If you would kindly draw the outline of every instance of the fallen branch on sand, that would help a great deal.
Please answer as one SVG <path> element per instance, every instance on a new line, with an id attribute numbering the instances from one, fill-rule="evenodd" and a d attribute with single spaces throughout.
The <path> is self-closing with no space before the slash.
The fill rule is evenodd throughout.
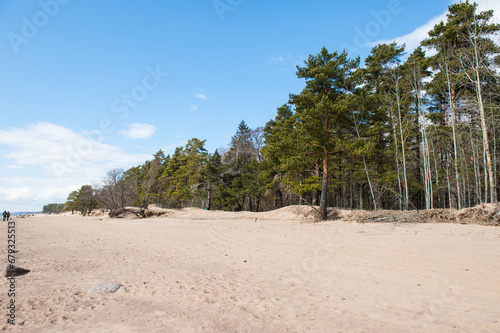
<path id="1" fill-rule="evenodd" d="M 30 272 L 30 270 L 24 268 L 9 264 L 6 264 L 2 272 L 2 277 L 4 277 L 19 276 L 24 275 Z"/>

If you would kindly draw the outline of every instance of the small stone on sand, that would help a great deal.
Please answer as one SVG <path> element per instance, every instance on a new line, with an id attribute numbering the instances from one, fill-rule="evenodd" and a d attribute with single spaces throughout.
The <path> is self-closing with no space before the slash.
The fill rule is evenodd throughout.
<path id="1" fill-rule="evenodd" d="M 124 287 L 123 285 L 116 283 L 101 283 L 103 284 L 99 284 L 93 287 L 88 290 L 88 294 L 91 294 L 95 292 L 113 293 L 116 292 L 120 287 Z"/>

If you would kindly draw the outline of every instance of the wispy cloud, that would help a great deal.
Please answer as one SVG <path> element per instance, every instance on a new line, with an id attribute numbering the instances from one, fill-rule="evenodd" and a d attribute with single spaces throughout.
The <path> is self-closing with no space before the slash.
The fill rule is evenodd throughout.
<path id="1" fill-rule="evenodd" d="M 283 53 L 285 54 L 269 56 L 266 62 L 267 65 L 273 67 L 279 71 L 295 71 L 297 66 L 302 66 L 304 61 L 308 58 L 305 56 L 295 56 L 289 53 Z"/>
<path id="2" fill-rule="evenodd" d="M 196 93 L 195 96 L 197 98 L 205 101 L 206 100 L 209 98 L 205 95 L 200 93 Z"/>
<path id="3" fill-rule="evenodd" d="M 294 58 L 291 54 L 287 53 L 279 55 L 275 56 L 272 56 L 268 57 L 266 64 L 269 65 L 283 64 L 288 63 L 292 63 L 294 62 Z"/>
<path id="4" fill-rule="evenodd" d="M 4 145 L 7 153 L 2 157 L 12 162 L 4 164 L 4 166 L 9 166 L 13 169 L 20 169 L 33 166 L 41 166 L 43 170 L 49 173 L 51 172 L 51 165 L 55 162 L 76 165 L 78 161 L 93 163 L 117 160 L 124 161 L 123 157 L 127 155 L 118 147 L 105 144 L 101 141 L 99 137 L 93 137 L 92 134 L 85 135 L 81 133 L 77 133 L 67 128 L 55 124 L 44 122 L 34 124 L 30 125 L 25 128 L 11 128 L 0 131 L 0 144 Z"/>
<path id="5" fill-rule="evenodd" d="M 278 63 L 284 63 L 285 61 L 285 56 L 275 56 L 273 57 L 269 57 L 266 63 L 266 64 L 270 65 Z"/>
<path id="6" fill-rule="evenodd" d="M 142 139 L 147 139 L 151 137 L 155 134 L 156 128 L 153 126 L 149 124 L 134 123 L 134 124 L 129 125 L 129 129 L 120 133 L 124 136 L 124 138 L 131 140 Z"/>
<path id="7" fill-rule="evenodd" d="M 190 111 L 194 111 L 198 109 L 198 106 L 195 104 L 193 104 L 190 109 Z"/>
<path id="8" fill-rule="evenodd" d="M 373 42 L 368 43 L 367 46 L 373 47 L 379 44 L 386 44 L 394 42 L 398 43 L 400 45 L 406 44 L 406 50 L 410 53 L 418 47 L 422 41 L 428 37 L 428 32 L 433 29 L 435 25 L 442 21 L 446 20 L 446 13 L 444 13 L 431 19 L 421 26 L 418 27 L 408 34 L 394 38 L 395 39 L 380 40 Z"/>
<path id="9" fill-rule="evenodd" d="M 22 128 L 9 128 L 5 130 L 0 130 L 0 143 L 3 162 L 0 166 L 0 202 L 8 203 L 11 211 L 22 209 L 40 210 L 44 204 L 55 202 L 64 202 L 68 194 L 82 185 L 100 181 L 109 169 L 120 168 L 126 168 L 143 163 L 151 155 L 141 154 L 131 154 L 124 151 L 119 147 L 106 144 L 100 138 L 89 133 L 77 133 L 67 128 L 52 123 L 42 122 Z"/>
<path id="10" fill-rule="evenodd" d="M 419 46 L 421 41 L 428 38 L 428 32 L 433 29 L 435 25 L 442 21 L 446 23 L 448 11 L 434 17 L 415 29 L 410 33 L 396 37 L 393 39 L 380 40 L 368 43 L 366 46 L 373 47 L 379 44 L 397 42 L 399 45 L 406 44 L 406 49 L 408 53 L 410 53 Z M 483 11 L 493 9 L 494 11 L 494 16 L 492 21 L 496 23 L 500 23 L 500 0 L 477 0 L 474 2 L 478 3 L 478 11 Z"/>

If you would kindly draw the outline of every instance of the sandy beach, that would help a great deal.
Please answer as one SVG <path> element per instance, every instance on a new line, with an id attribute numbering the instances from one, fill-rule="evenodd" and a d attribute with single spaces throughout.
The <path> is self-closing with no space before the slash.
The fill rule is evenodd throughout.
<path id="1" fill-rule="evenodd" d="M 15 278 L 15 326 L 6 324 L 9 282 L 5 277 L 1 279 L 0 294 L 4 330 L 15 332 L 449 332 L 500 332 L 500 228 L 491 226 L 423 223 L 354 223 L 341 220 L 315 223 L 289 209 L 266 213 L 227 213 L 188 209 L 163 217 L 144 219 L 111 219 L 106 216 L 39 215 L 27 218 L 16 218 L 16 265 L 30 269 L 30 273 Z M 115 293 L 86 293 L 91 287 L 104 282 L 120 283 L 124 286 Z M 5 235 L 2 254 L 7 262 L 7 239 Z M 7 235 L 7 225 L 3 222 L 1 232 Z"/>

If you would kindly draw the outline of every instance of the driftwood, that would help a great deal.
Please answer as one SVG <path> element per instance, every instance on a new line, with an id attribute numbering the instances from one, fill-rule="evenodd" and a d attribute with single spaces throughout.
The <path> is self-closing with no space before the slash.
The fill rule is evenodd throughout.
<path id="1" fill-rule="evenodd" d="M 172 215 L 173 211 L 169 209 L 154 208 L 152 209 L 146 209 L 134 207 L 126 207 L 124 208 L 114 209 L 109 212 L 109 216 L 112 218 L 143 218 L 156 217 Z"/>
<path id="2" fill-rule="evenodd" d="M 450 223 L 473 224 L 500 226 L 500 206 L 491 204 L 483 204 L 474 207 L 466 208 L 460 210 L 446 209 L 441 209 L 401 211 L 382 210 L 369 212 L 370 211 L 348 211 L 346 216 L 341 216 L 344 220 L 363 223 L 381 222 L 384 223 Z"/>
<path id="3" fill-rule="evenodd" d="M 362 217 L 358 221 L 362 223 L 371 222 L 399 223 L 429 223 L 429 220 L 425 214 L 421 214 L 419 211 L 397 212 L 390 212 L 384 211 L 386 212 L 380 212 Z"/>
<path id="4" fill-rule="evenodd" d="M 128 207 L 125 208 L 113 209 L 109 212 L 109 217 L 114 218 L 124 218 L 133 216 L 134 217 L 140 218 L 144 218 L 145 214 L 143 209 Z"/>

